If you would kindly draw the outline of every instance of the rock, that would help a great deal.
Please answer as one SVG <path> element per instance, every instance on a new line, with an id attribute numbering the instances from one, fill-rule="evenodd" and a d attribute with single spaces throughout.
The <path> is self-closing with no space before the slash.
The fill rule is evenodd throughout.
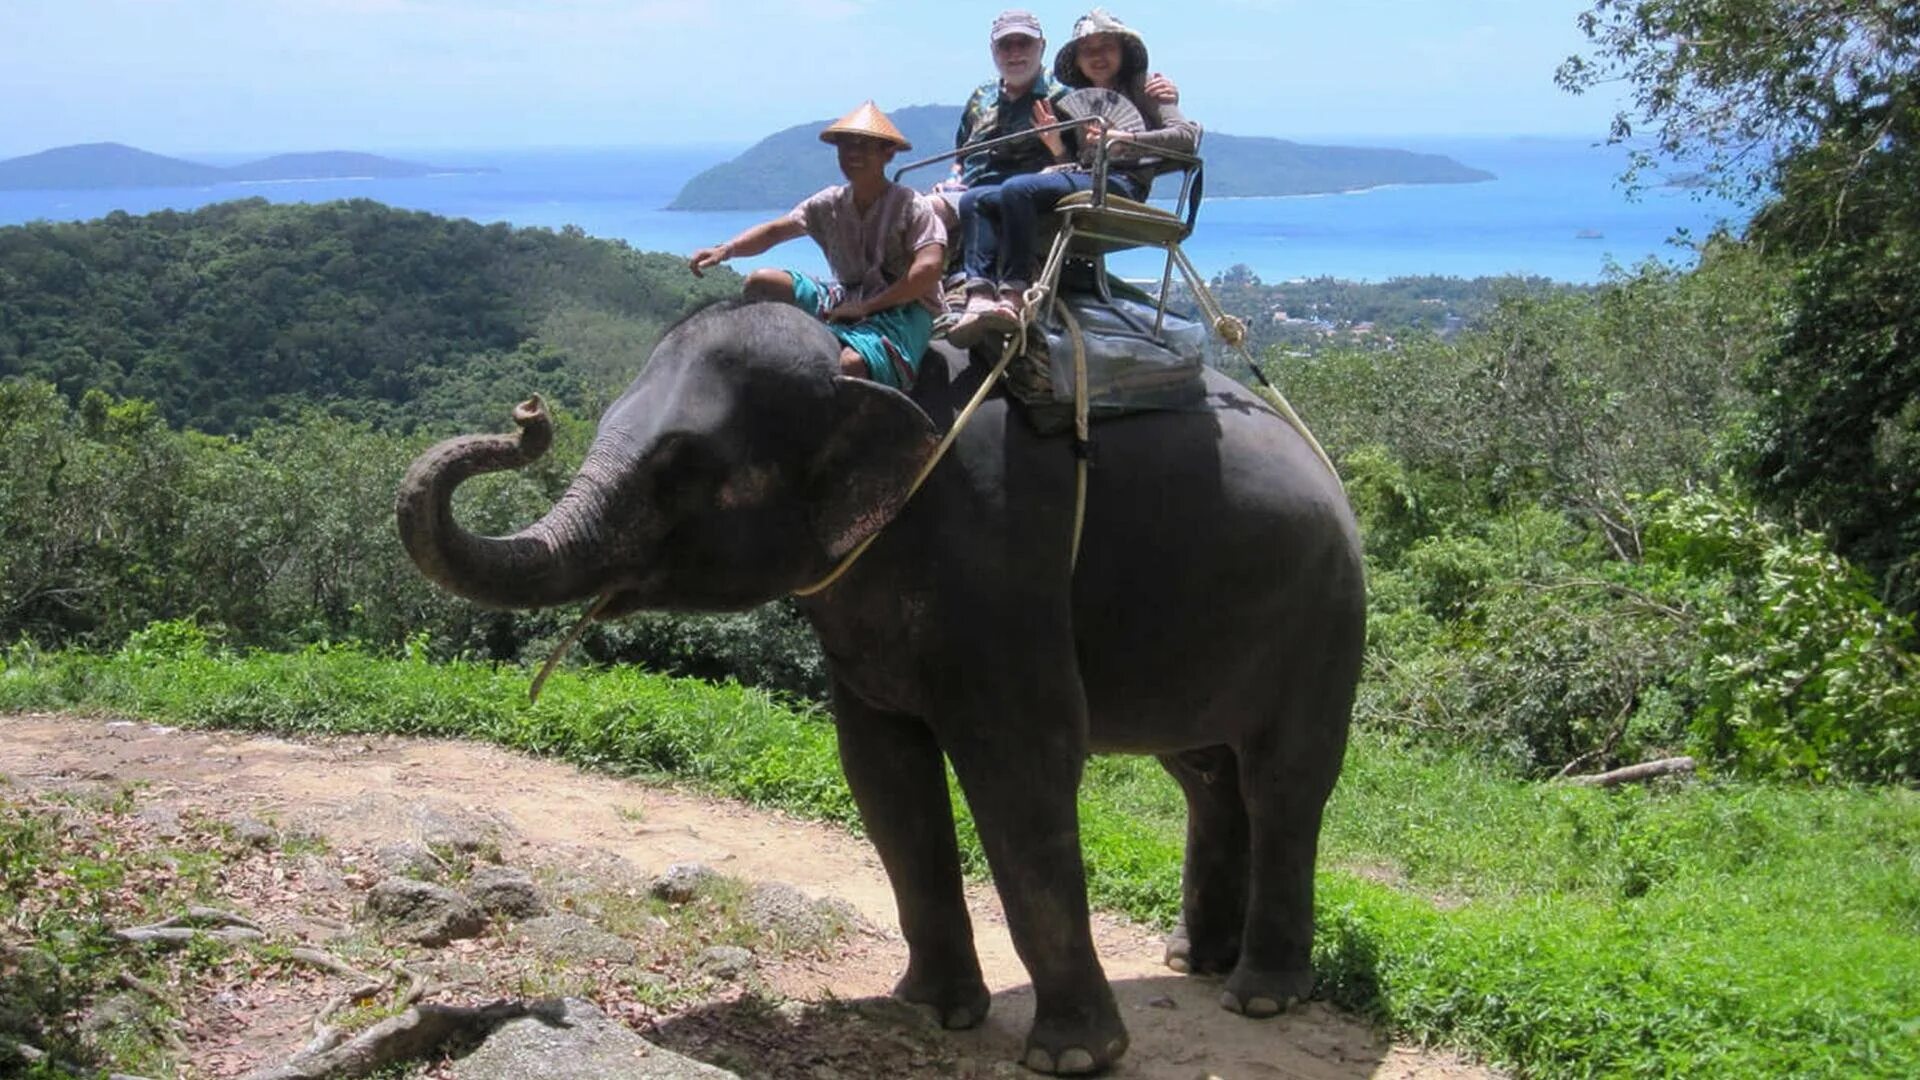
<path id="1" fill-rule="evenodd" d="M 631 943 L 576 915 L 561 914 L 535 918 L 519 923 L 515 928 L 518 937 L 549 958 L 570 961 L 589 961 L 600 959 L 629 965 L 638 959 L 637 951 Z"/>
<path id="2" fill-rule="evenodd" d="M 97 1045 L 102 1036 L 136 1031 L 142 1037 L 151 1037 L 154 1031 L 148 1020 L 149 1003 L 145 996 L 129 991 L 114 994 L 98 1001 L 86 1013 L 80 1025 L 81 1034 L 91 1043 Z"/>
<path id="3" fill-rule="evenodd" d="M 350 892 L 352 887 L 337 867 L 327 859 L 317 855 L 307 854 L 292 860 L 292 866 L 300 881 L 302 891 L 308 894 L 337 896 Z"/>
<path id="4" fill-rule="evenodd" d="M 496 826 L 471 813 L 430 804 L 415 808 L 414 821 L 422 841 L 430 848 L 441 847 L 461 854 L 486 856 L 499 850 Z"/>
<path id="5" fill-rule="evenodd" d="M 851 928 L 863 926 L 864 921 L 852 906 L 838 899 L 814 900 L 793 886 L 777 882 L 763 882 L 752 887 L 746 902 L 745 918 L 751 925 L 778 940 L 808 942 L 836 936 Z"/>
<path id="6" fill-rule="evenodd" d="M 648 895 L 655 876 L 642 870 L 631 861 L 614 853 L 592 849 L 563 848 L 543 852 L 542 864 L 553 872 L 544 893 L 550 907 L 568 910 L 596 920 L 604 917 L 608 901 L 615 898 L 636 898 Z"/>
<path id="7" fill-rule="evenodd" d="M 489 986 L 490 973 L 484 965 L 458 959 L 434 959 L 413 964 L 412 968 L 419 974 L 431 979 L 436 988 L 468 989 L 483 993 Z"/>
<path id="8" fill-rule="evenodd" d="M 178 809 L 164 804 L 155 804 L 141 809 L 135 816 L 136 820 L 149 826 L 157 838 L 167 840 L 177 839 L 185 834 Z"/>
<path id="9" fill-rule="evenodd" d="M 707 883 L 719 877 L 713 869 L 697 863 L 676 863 L 652 881 L 648 889 L 654 897 L 670 903 L 683 904 L 692 900 Z"/>
<path id="10" fill-rule="evenodd" d="M 366 904 L 369 913 L 394 923 L 393 936 L 432 947 L 442 946 L 453 940 L 476 936 L 486 928 L 486 921 L 481 912 L 465 896 L 440 886 L 401 878 L 389 878 L 378 883 L 368 893 Z"/>
<path id="11" fill-rule="evenodd" d="M 456 1080 L 579 1080 L 738 1080 L 736 1074 L 657 1047 L 582 1000 L 566 999 L 561 1020 L 556 1025 L 532 1016 L 505 1023 L 474 1052 L 451 1063 L 450 1075 Z"/>
<path id="12" fill-rule="evenodd" d="M 235 839 L 244 844 L 255 848 L 266 849 L 276 846 L 279 841 L 279 833 L 271 826 L 251 816 L 243 816 L 229 821 L 229 826 Z"/>
<path id="13" fill-rule="evenodd" d="M 423 881 L 434 881 L 439 879 L 445 865 L 424 845 L 409 840 L 380 847 L 373 852 L 372 859 L 380 869 L 391 876 Z"/>
<path id="14" fill-rule="evenodd" d="M 466 893 L 481 909 L 493 915 L 519 919 L 545 914 L 546 907 L 529 874 L 517 868 L 496 866 L 479 869 L 467 884 Z"/>
<path id="15" fill-rule="evenodd" d="M 55 805 L 43 812 L 55 823 L 55 827 L 64 835 L 81 840 L 92 840 L 98 836 L 98 831 L 88 816 L 76 807 Z"/>
<path id="16" fill-rule="evenodd" d="M 635 989 L 644 993 L 665 993 L 673 988 L 673 980 L 668 976 L 657 972 L 647 971 L 638 971 L 629 976 L 628 981 Z"/>
<path id="17" fill-rule="evenodd" d="M 848 1003 L 852 1013 L 866 1020 L 911 1034 L 939 1037 L 943 1029 L 934 1012 L 925 1006 L 913 1004 L 888 996 L 863 999 Z"/>
<path id="18" fill-rule="evenodd" d="M 716 978 L 726 981 L 735 981 L 755 968 L 755 957 L 749 950 L 736 946 L 712 946 L 702 951 L 696 963 L 696 967 Z"/>

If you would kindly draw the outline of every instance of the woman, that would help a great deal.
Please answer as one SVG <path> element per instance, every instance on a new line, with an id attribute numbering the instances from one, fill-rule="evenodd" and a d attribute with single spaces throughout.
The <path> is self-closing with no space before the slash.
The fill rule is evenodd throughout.
<path id="1" fill-rule="evenodd" d="M 1096 87 L 1123 93 L 1139 111 L 1148 129 L 1137 134 L 1106 130 L 1096 123 L 1084 127 L 1077 159 L 1057 131 L 1042 135 L 1058 164 L 1043 172 L 1015 176 L 978 196 L 971 208 L 964 241 L 968 294 L 967 311 L 948 333 L 949 342 L 965 349 L 992 331 L 1010 332 L 1017 327 L 1022 296 L 1037 270 L 1038 218 L 1070 194 L 1092 188 L 1091 168 L 1098 142 L 1106 141 L 1111 163 L 1105 189 L 1132 200 L 1145 200 L 1159 163 L 1152 156 L 1158 149 L 1191 154 L 1199 141 L 1200 127 L 1182 115 L 1176 103 L 1148 92 L 1148 52 L 1141 36 L 1099 7 L 1076 21 L 1070 40 L 1057 52 L 1054 79 L 1072 88 Z M 1036 106 L 1036 124 L 1056 122 L 1049 102 Z"/>

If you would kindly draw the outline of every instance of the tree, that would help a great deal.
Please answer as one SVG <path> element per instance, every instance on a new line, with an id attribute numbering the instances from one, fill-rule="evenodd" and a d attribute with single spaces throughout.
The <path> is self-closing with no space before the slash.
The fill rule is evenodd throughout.
<path id="1" fill-rule="evenodd" d="M 1651 134 L 1655 149 L 1635 152 L 1634 174 L 1662 157 L 1703 166 L 1706 178 L 1728 195 L 1757 197 L 1774 180 L 1776 163 L 1799 160 L 1818 147 L 1842 184 L 1859 163 L 1886 149 L 1888 140 L 1910 136 L 1916 67 L 1920 62 L 1920 4 L 1909 0 L 1598 0 L 1578 21 L 1593 46 L 1594 55 L 1569 57 L 1556 74 L 1560 86 L 1576 94 L 1615 81 L 1631 86 L 1630 107 L 1616 115 L 1612 131 L 1614 142 Z"/>
<path id="2" fill-rule="evenodd" d="M 1558 76 L 1575 93 L 1618 78 L 1632 85 L 1632 107 L 1615 121 L 1614 138 L 1626 139 L 1638 125 L 1654 128 L 1656 150 L 1637 154 L 1636 169 L 1660 155 L 1700 163 L 1720 190 L 1761 203 L 1746 236 L 1783 266 L 1790 280 L 1776 343 L 1750 374 L 1760 400 L 1749 435 L 1745 470 L 1756 491 L 1773 509 L 1831 534 L 1836 548 L 1874 575 L 1883 598 L 1908 615 L 1920 610 L 1920 342 L 1920 190 L 1912 180 L 1920 171 L 1920 1 L 1903 0 L 1598 0 L 1580 20 L 1596 54 L 1567 60 Z"/>

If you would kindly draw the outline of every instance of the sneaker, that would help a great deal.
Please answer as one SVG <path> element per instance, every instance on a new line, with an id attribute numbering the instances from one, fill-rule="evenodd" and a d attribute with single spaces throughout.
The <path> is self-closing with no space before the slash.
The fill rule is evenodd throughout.
<path id="1" fill-rule="evenodd" d="M 993 291 L 989 288 L 970 288 L 966 307 L 960 318 L 949 327 L 946 335 L 949 343 L 959 348 L 969 349 L 988 333 L 996 328 L 995 314 L 1001 305 Z"/>
<path id="2" fill-rule="evenodd" d="M 1020 329 L 1020 309 L 1018 300 L 1011 301 L 1003 294 L 988 305 L 986 309 L 978 317 L 979 322 L 985 326 L 988 333 L 1012 333 Z"/>

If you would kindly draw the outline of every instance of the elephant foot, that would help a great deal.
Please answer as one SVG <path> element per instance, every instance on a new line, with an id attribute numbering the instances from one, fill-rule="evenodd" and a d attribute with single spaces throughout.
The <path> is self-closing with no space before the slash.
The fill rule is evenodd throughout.
<path id="1" fill-rule="evenodd" d="M 1228 978 L 1220 1000 L 1224 1009 L 1254 1018 L 1265 1018 L 1277 1015 L 1292 1005 L 1305 1000 L 1312 990 L 1313 976 L 1310 969 L 1290 971 L 1262 972 L 1241 967 Z"/>
<path id="2" fill-rule="evenodd" d="M 1225 974 L 1234 970 L 1239 958 L 1239 947 L 1237 935 L 1194 935 L 1189 932 L 1187 922 L 1183 919 L 1165 938 L 1164 964 L 1175 971 L 1184 974 Z"/>
<path id="3" fill-rule="evenodd" d="M 963 1030 L 978 1026 L 987 1016 L 992 998 L 983 981 L 976 976 L 970 980 L 940 981 L 917 978 L 911 970 L 892 991 L 895 998 L 926 1012 L 946 1030 Z"/>
<path id="4" fill-rule="evenodd" d="M 1034 1072 L 1050 1075 L 1077 1076 L 1099 1073 L 1111 1067 L 1127 1051 L 1129 1039 L 1115 1009 L 1111 1007 L 1098 1016 L 1082 1015 L 1073 1020 L 1037 1018 L 1028 1038 L 1022 1064 Z"/>

